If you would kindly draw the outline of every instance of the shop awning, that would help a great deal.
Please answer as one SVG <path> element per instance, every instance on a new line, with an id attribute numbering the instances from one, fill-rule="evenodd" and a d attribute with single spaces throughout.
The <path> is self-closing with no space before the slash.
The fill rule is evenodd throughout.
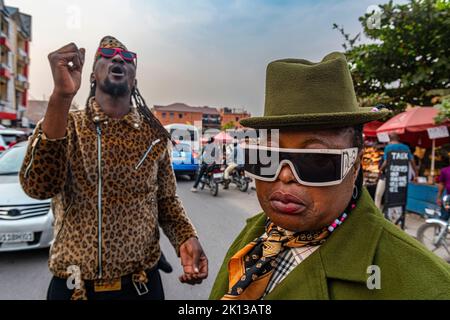
<path id="1" fill-rule="evenodd" d="M 408 143 L 414 146 L 419 146 L 425 148 L 429 148 L 432 146 L 432 142 L 428 137 L 427 129 L 444 125 L 450 126 L 450 122 L 443 124 L 436 124 L 434 119 L 437 115 L 439 111 L 438 109 L 431 107 L 416 107 L 397 115 L 386 122 L 375 131 L 378 133 L 386 133 L 395 132 L 400 135 L 400 140 Z M 442 139 L 436 139 L 436 146 L 438 146 L 446 143 L 450 143 L 450 138 L 444 138 Z"/>

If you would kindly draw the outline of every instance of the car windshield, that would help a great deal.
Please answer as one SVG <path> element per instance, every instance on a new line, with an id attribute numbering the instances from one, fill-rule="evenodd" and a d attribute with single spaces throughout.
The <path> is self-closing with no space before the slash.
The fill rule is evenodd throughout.
<path id="1" fill-rule="evenodd" d="M 16 147 L 9 150 L 3 154 L 0 158 L 0 175 L 9 175 L 18 174 L 20 170 L 23 161 L 26 153 L 26 146 L 22 146 L 20 147 Z"/>

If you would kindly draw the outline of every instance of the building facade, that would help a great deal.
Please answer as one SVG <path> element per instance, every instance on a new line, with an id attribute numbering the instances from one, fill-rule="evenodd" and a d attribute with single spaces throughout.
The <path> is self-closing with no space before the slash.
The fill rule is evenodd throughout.
<path id="1" fill-rule="evenodd" d="M 215 129 L 220 129 L 221 127 L 220 114 L 217 109 L 208 107 L 194 107 L 181 103 L 176 103 L 165 106 L 155 105 L 152 110 L 154 114 L 164 126 L 170 124 L 183 124 L 194 125 L 199 127 L 201 123 L 203 130 L 214 128 Z"/>
<path id="2" fill-rule="evenodd" d="M 248 118 L 252 115 L 249 113 L 244 109 L 240 108 L 241 109 L 233 108 L 235 109 L 229 108 L 221 108 L 220 111 L 221 119 L 221 123 L 223 128 L 225 127 L 229 129 L 242 129 L 243 127 L 239 122 L 243 119 Z"/>
<path id="3" fill-rule="evenodd" d="M 24 115 L 28 104 L 29 76 L 30 54 L 30 44 L 32 32 L 32 17 L 19 11 L 18 8 L 6 6 L 3 0 L 0 0 L 0 100 L 0 123 L 6 126 L 19 127 L 28 127 L 28 122 Z"/>
<path id="4" fill-rule="evenodd" d="M 202 123 L 204 130 L 211 129 L 221 129 L 221 120 L 219 111 L 215 108 L 207 107 L 202 107 L 198 109 L 200 109 L 202 113 Z"/>
<path id="5" fill-rule="evenodd" d="M 209 129 L 222 129 L 228 123 L 228 129 L 241 129 L 242 127 L 239 123 L 240 120 L 251 116 L 249 113 L 242 109 L 237 109 L 223 108 L 219 110 L 211 107 L 195 107 L 189 106 L 183 103 L 175 103 L 167 106 L 155 105 L 152 110 L 154 114 L 164 126 L 171 124 L 182 124 L 195 125 L 199 127 L 200 122 L 202 127 L 203 131 Z M 234 123 L 231 127 L 230 123 Z"/>
<path id="6" fill-rule="evenodd" d="M 185 124 L 192 125 L 197 124 L 202 122 L 202 111 L 195 107 L 192 107 L 182 103 L 175 103 L 170 105 L 164 106 L 159 106 L 155 105 L 152 110 L 154 114 L 164 126 L 170 124 Z"/>

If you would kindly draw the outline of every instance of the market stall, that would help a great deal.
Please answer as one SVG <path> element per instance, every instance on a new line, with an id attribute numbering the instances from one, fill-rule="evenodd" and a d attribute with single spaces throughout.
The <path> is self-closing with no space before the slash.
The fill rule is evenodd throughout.
<path id="1" fill-rule="evenodd" d="M 378 181 L 380 169 L 384 152 L 383 151 L 385 144 L 378 141 L 376 131 L 383 123 L 379 121 L 374 121 L 368 123 L 364 125 L 363 136 L 364 134 L 364 151 L 363 155 L 362 166 L 364 181 L 364 185 L 368 190 L 373 199 L 375 195 L 376 186 Z"/>
<path id="2" fill-rule="evenodd" d="M 450 124 L 449 122 L 439 125 L 435 123 L 434 119 L 438 113 L 437 109 L 430 107 L 416 107 L 406 111 L 394 117 L 378 128 L 377 133 L 379 139 L 384 140 L 389 133 L 394 132 L 398 134 L 401 141 L 416 149 L 414 153 L 419 167 L 419 176 L 415 183 L 409 183 L 406 210 L 412 212 L 423 215 L 427 211 L 424 209 L 438 209 L 436 203 L 437 192 L 436 179 L 439 174 L 441 168 L 448 165 L 448 154 L 447 149 L 450 145 L 450 140 L 448 128 Z M 444 154 L 443 158 L 437 155 Z"/>

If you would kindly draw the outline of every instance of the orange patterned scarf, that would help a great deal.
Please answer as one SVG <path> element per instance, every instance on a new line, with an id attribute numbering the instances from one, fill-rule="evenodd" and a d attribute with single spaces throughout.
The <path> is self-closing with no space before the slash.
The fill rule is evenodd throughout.
<path id="1" fill-rule="evenodd" d="M 266 227 L 266 234 L 250 243 L 234 255 L 229 262 L 229 291 L 221 300 L 256 300 L 261 298 L 277 265 L 277 256 L 287 248 L 296 248 L 306 246 L 313 246 L 323 244 L 330 233 L 327 227 L 318 231 L 308 232 L 291 233 L 281 228 L 276 226 L 268 220 Z"/>

